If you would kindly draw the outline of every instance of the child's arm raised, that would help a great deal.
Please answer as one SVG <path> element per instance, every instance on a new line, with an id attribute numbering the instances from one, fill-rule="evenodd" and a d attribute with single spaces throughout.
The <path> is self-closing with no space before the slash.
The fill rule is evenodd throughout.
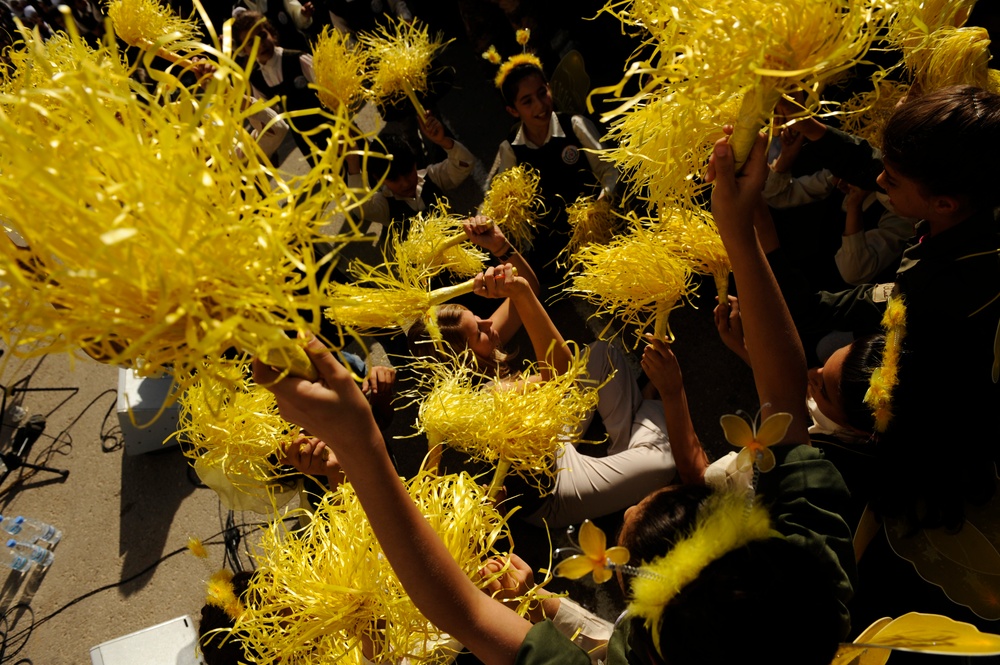
<path id="1" fill-rule="evenodd" d="M 706 179 L 715 183 L 712 198 L 712 211 L 730 259 L 740 295 L 741 314 L 747 347 L 764 418 L 775 412 L 788 412 L 794 417 L 784 440 L 789 443 L 808 443 L 808 416 L 805 405 L 807 369 L 802 345 L 786 305 L 758 241 L 754 226 L 754 215 L 761 198 L 761 191 L 766 174 L 766 139 L 759 135 L 744 168 L 738 175 L 735 170 L 733 151 L 724 137 L 715 144 Z"/>
<path id="2" fill-rule="evenodd" d="M 417 509 L 395 471 L 366 400 L 351 376 L 317 340 L 312 339 L 307 348 L 321 379 L 312 382 L 290 376 L 278 381 L 279 373 L 258 360 L 254 361 L 254 381 L 274 392 L 282 417 L 303 427 L 330 447 L 352 483 L 381 546 L 399 579 L 417 607 L 433 623 L 459 640 L 489 665 L 513 663 L 518 650 L 531 626 L 529 622 L 482 593 L 465 575 L 452 558 L 440 539 Z"/>

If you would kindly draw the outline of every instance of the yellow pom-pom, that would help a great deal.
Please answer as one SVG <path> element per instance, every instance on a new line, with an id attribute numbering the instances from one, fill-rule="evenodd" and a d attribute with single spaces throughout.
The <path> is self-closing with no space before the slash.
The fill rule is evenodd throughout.
<path id="1" fill-rule="evenodd" d="M 426 619 L 408 597 L 379 546 L 364 511 L 349 482 L 321 499 L 305 528 L 289 534 L 280 518 L 265 529 L 254 555 L 259 572 L 253 578 L 247 596 L 254 599 L 240 617 L 238 628 L 249 651 L 259 656 L 258 662 L 359 662 L 363 640 L 375 651 L 367 655 L 372 662 L 441 663 L 453 654 L 443 642 L 448 637 Z M 476 586 L 483 587 L 497 577 L 483 577 L 479 573 L 488 560 L 501 556 L 496 547 L 509 536 L 506 523 L 475 480 L 466 474 L 439 477 L 424 473 L 407 482 L 408 493 L 433 530 L 440 536 L 451 557 Z"/>
<path id="2" fill-rule="evenodd" d="M 666 339 L 669 334 L 667 319 L 669 313 L 690 290 L 690 269 L 662 237 L 637 225 L 628 235 L 621 236 L 604 246 L 588 245 L 572 256 L 575 275 L 570 289 L 598 306 L 598 313 L 612 316 L 612 320 L 601 334 L 603 336 L 616 321 L 628 326 L 637 325 L 640 333 L 652 326 L 656 336 Z"/>
<path id="3" fill-rule="evenodd" d="M 431 37 L 426 26 L 417 21 L 411 22 L 396 20 L 386 27 L 381 27 L 377 33 L 361 33 L 359 39 L 366 47 L 371 68 L 371 92 L 378 99 L 391 102 L 426 90 L 432 61 L 444 44 L 441 35 Z"/>
<path id="4" fill-rule="evenodd" d="M 578 425 L 597 404 L 597 386 L 587 380 L 588 349 L 575 349 L 570 367 L 562 374 L 543 382 L 527 381 L 536 368 L 525 370 L 520 380 L 501 389 L 482 383 L 475 371 L 460 363 L 444 363 L 433 361 L 426 363 L 428 377 L 412 396 L 418 399 L 423 394 L 418 418 L 419 426 L 433 441 L 446 443 L 478 459 L 495 464 L 503 461 L 532 485 L 537 485 L 555 473 L 555 457 L 561 448 L 579 438 Z"/>
<path id="5" fill-rule="evenodd" d="M 336 111 L 342 105 L 352 110 L 366 92 L 363 86 L 365 75 L 365 55 L 356 45 L 352 44 L 350 36 L 340 31 L 327 28 L 318 38 L 313 49 L 313 66 L 318 97 L 325 107 Z"/>
<path id="6" fill-rule="evenodd" d="M 390 242 L 391 254 L 399 264 L 409 264 L 413 269 L 433 274 L 447 269 L 458 277 L 472 277 L 484 270 L 485 262 L 489 260 L 489 255 L 468 244 L 462 226 L 465 217 L 449 214 L 447 201 L 439 200 L 435 206 L 410 218 L 408 222 L 408 232 L 405 240 L 400 239 L 399 234 L 394 232 Z"/>
<path id="7" fill-rule="evenodd" d="M 516 31 L 516 40 L 518 44 L 522 46 L 526 46 L 530 40 L 530 30 L 526 28 L 524 29 L 520 29 Z"/>
<path id="8" fill-rule="evenodd" d="M 524 251 L 531 247 L 537 218 L 542 212 L 543 206 L 539 184 L 541 176 L 527 164 L 521 164 L 501 173 L 494 177 L 481 208 L 481 213 L 503 228 L 505 235 L 519 250 Z"/>
<path id="9" fill-rule="evenodd" d="M 659 211 L 659 217 L 650 223 L 649 228 L 660 236 L 682 261 L 686 263 L 694 273 L 713 276 L 720 302 L 727 302 L 728 292 L 728 279 L 731 269 L 727 253 L 711 214 L 699 208 L 685 209 L 674 206 L 662 206 Z"/>
<path id="10" fill-rule="evenodd" d="M 564 251 L 571 254 L 581 248 L 589 244 L 605 244 L 611 240 L 619 223 L 619 217 L 612 211 L 610 201 L 606 198 L 595 200 L 581 196 L 577 201 L 567 207 L 566 211 L 569 225 L 572 231 L 570 239 Z"/>
<path id="11" fill-rule="evenodd" d="M 332 133 L 331 148 L 317 155 L 318 164 L 300 178 L 271 185 L 275 171 L 243 124 L 266 104 L 243 105 L 251 90 L 244 69 L 222 56 L 207 86 L 185 86 L 169 72 L 160 72 L 154 91 L 134 84 L 111 35 L 94 49 L 73 34 L 43 43 L 30 37 L 3 73 L 4 111 L 0 120 L 0 190 L 5 202 L 5 224 L 25 240 L 28 250 L 4 242 L 0 248 L 0 301 L 19 304 L 0 308 L 0 326 L 8 349 L 35 355 L 86 348 L 109 362 L 130 365 L 143 358 L 143 373 L 173 372 L 181 389 L 194 382 L 195 371 L 208 358 L 211 369 L 224 350 L 234 346 L 262 353 L 272 349 L 288 358 L 302 349 L 285 331 L 318 329 L 302 312 L 320 310 L 315 251 L 327 206 L 339 207 L 346 188 L 337 147 L 349 126 L 347 115 L 325 115 Z M 64 59 L 70 54 L 78 57 L 71 67 Z"/>
<path id="12" fill-rule="evenodd" d="M 180 399 L 181 412 L 179 437 L 191 445 L 185 447 L 185 455 L 197 462 L 201 468 L 216 469 L 226 475 L 237 489 L 257 496 L 261 489 L 284 475 L 276 459 L 294 428 L 280 416 L 273 394 L 244 378 L 249 375 L 248 362 L 233 363 L 221 376 L 215 377 L 206 369 L 199 373 L 197 381 L 188 388 Z"/>
<path id="13" fill-rule="evenodd" d="M 175 14 L 170 7 L 155 0 L 111 0 L 107 7 L 107 15 L 111 20 L 116 34 L 124 41 L 133 46 L 148 48 L 157 40 L 174 41 L 186 41 L 196 39 L 200 33 L 197 21 L 182 19 Z"/>

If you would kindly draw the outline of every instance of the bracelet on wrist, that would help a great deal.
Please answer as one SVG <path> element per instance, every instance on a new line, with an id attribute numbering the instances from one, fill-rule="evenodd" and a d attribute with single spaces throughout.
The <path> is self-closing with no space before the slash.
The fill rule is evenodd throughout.
<path id="1" fill-rule="evenodd" d="M 502 263 L 506 263 L 512 255 L 517 253 L 517 250 L 508 242 L 506 249 L 502 253 L 498 253 L 494 254 L 495 258 Z"/>

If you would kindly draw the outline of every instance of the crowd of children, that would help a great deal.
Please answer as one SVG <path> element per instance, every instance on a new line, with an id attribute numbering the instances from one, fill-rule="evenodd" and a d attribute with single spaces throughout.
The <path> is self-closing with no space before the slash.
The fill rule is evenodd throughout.
<path id="1" fill-rule="evenodd" d="M 729 256 L 737 294 L 717 304 L 713 319 L 722 341 L 751 367 L 761 409 L 759 428 L 724 423 L 727 439 L 753 453 L 709 461 L 693 422 L 678 361 L 666 340 L 650 338 L 631 364 L 616 346 L 561 327 L 548 312 L 545 294 L 557 293 L 566 274 L 558 260 L 568 240 L 567 206 L 583 195 L 621 205 L 627 184 L 600 152 L 603 132 L 590 117 L 557 109 L 547 75 L 554 66 L 525 51 L 503 63 L 495 81 L 503 106 L 516 122 L 500 144 L 486 181 L 518 164 L 537 169 L 545 207 L 532 250 L 521 253 L 491 220 L 471 215 L 464 228 L 467 239 L 490 254 L 492 264 L 474 279 L 473 297 L 500 301 L 489 317 L 455 304 L 433 307 L 407 331 L 411 354 L 446 363 L 465 357 L 491 390 L 519 390 L 526 383 L 544 383 L 568 370 L 575 342 L 588 347 L 587 375 L 600 386 L 596 408 L 609 439 L 606 455 L 594 456 L 564 445 L 556 457 L 554 480 L 540 496 L 511 496 L 529 523 L 558 528 L 624 510 L 618 543 L 628 549 L 628 562 L 616 562 L 630 609 L 612 625 L 564 599 L 541 594 L 525 618 L 500 601 L 534 588 L 533 570 L 517 557 L 496 565 L 507 574 L 486 595 L 462 571 L 407 494 L 375 418 L 383 418 L 393 374 L 378 372 L 360 389 L 351 372 L 315 338 L 307 346 L 319 380 L 286 377 L 257 359 L 254 380 L 274 392 L 283 417 L 316 437 L 286 450 L 286 463 L 337 484 L 346 474 L 399 581 L 422 614 L 485 663 L 726 663 L 734 661 L 829 664 L 839 643 L 857 634 L 870 607 L 854 612 L 868 581 L 857 567 L 873 537 L 872 522 L 903 532 L 959 537 L 996 497 L 1000 430 L 991 414 L 1000 402 L 1000 177 L 1000 94 L 964 85 L 913 94 L 886 122 L 878 149 L 812 117 L 789 122 L 776 130 L 770 165 L 766 136 L 759 136 L 744 167 L 737 169 L 727 130 L 699 177 L 713 184 L 710 208 Z M 280 97 L 287 112 L 317 108 L 310 42 L 326 25 L 349 31 L 369 29 L 381 20 L 370 2 L 244 1 L 232 8 L 233 35 L 243 54 L 257 53 L 251 81 L 260 98 Z M 417 121 L 426 150 L 391 124 L 378 141 L 392 159 L 347 159 L 345 178 L 354 188 L 374 187 L 374 194 L 356 213 L 364 219 L 400 228 L 475 173 L 476 157 L 448 128 L 445 115 L 432 109 Z M 825 259 L 843 279 L 820 288 L 775 224 L 770 209 L 793 208 L 834 196 L 840 245 Z M 284 125 L 307 160 L 324 141 L 321 118 Z M 520 374 L 507 347 L 519 330 L 527 335 L 539 371 Z M 100 35 L 99 11 L 85 1 L 69 7 L 81 33 Z M 51 32 L 34 4 L 11 0 L 7 14 Z M 530 3 L 506 3 L 505 17 L 538 18 Z M 414 21 L 413 8 L 399 0 L 383 3 L 400 20 Z M 995 633 L 1000 613 L 989 616 L 978 601 L 968 603 Z M 376 415 L 362 390 L 380 393 Z M 960 566 L 942 586 L 962 585 Z M 996 574 L 984 598 L 1000 596 Z M 869 505 L 863 520 L 853 507 L 858 503 Z M 758 508 L 751 508 L 746 493 L 756 492 Z M 995 532 L 984 536 L 997 555 Z M 798 160 L 805 143 L 810 159 Z"/>

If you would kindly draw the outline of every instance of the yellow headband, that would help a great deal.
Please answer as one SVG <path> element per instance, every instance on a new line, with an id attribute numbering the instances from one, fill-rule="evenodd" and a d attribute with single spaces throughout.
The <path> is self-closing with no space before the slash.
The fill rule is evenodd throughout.
<path id="1" fill-rule="evenodd" d="M 530 32 L 527 28 L 516 32 L 518 43 L 522 45 L 523 52 L 513 56 L 501 64 L 502 58 L 492 44 L 487 51 L 482 54 L 483 58 L 496 65 L 501 66 L 494 80 L 495 85 L 498 89 L 502 87 L 505 80 L 512 70 L 520 65 L 530 65 L 541 71 L 542 67 L 540 59 L 533 54 L 526 51 L 526 47 L 530 37 Z"/>
<path id="2" fill-rule="evenodd" d="M 695 580 L 709 564 L 752 541 L 765 539 L 772 536 L 770 518 L 766 509 L 757 504 L 748 510 L 745 494 L 721 493 L 709 498 L 699 512 L 694 530 L 680 541 L 665 555 L 641 566 L 632 581 L 631 588 L 632 601 L 627 609 L 631 615 L 644 618 L 646 627 L 652 636 L 655 649 L 660 654 L 659 625 L 664 609 L 685 586 Z"/>
<path id="3" fill-rule="evenodd" d="M 221 608 L 233 621 L 237 621 L 245 609 L 236 594 L 232 583 L 233 573 L 226 569 L 222 569 L 212 575 L 207 584 L 206 604 Z"/>

